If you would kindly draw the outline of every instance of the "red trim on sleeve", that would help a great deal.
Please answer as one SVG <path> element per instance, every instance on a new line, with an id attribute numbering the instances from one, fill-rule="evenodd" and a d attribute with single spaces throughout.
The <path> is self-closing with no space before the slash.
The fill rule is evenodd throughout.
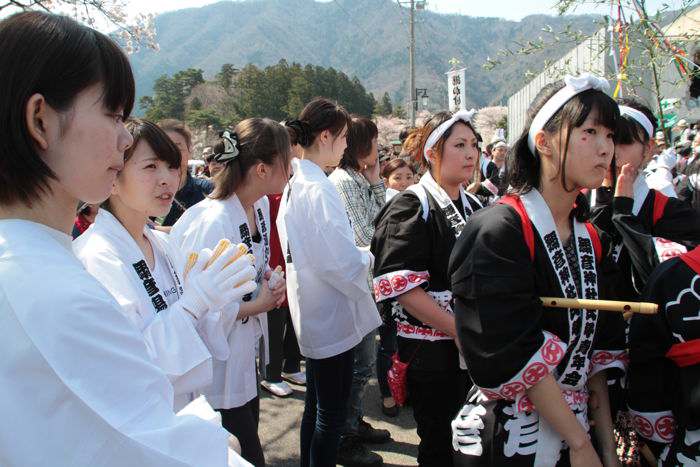
<path id="1" fill-rule="evenodd" d="M 700 275 L 700 245 L 692 250 L 679 256 L 680 259 L 690 268 L 697 274 Z"/>
<path id="2" fill-rule="evenodd" d="M 686 367 L 695 365 L 700 363 L 700 339 L 693 339 L 693 340 L 672 345 L 668 352 L 666 353 L 666 357 L 673 361 L 678 367 Z"/>
<path id="3" fill-rule="evenodd" d="M 654 190 L 653 216 L 653 225 L 656 225 L 658 221 L 662 218 L 664 213 L 665 207 L 668 201 L 668 197 L 662 193 L 658 192 L 659 191 Z"/>
<path id="4" fill-rule="evenodd" d="M 501 197 L 498 201 L 498 203 L 511 206 L 517 213 L 520 217 L 525 241 L 530 253 L 531 261 L 533 261 L 535 253 L 534 233 L 532 225 L 524 206 L 520 198 L 513 195 L 508 195 Z"/>

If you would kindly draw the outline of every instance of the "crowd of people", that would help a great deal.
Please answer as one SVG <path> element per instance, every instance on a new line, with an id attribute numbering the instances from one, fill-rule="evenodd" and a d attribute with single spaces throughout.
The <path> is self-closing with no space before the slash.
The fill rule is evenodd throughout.
<path id="1" fill-rule="evenodd" d="M 193 139 L 182 121 L 130 118 L 136 87 L 128 59 L 111 39 L 66 17 L 29 11 L 0 21 L 0 124 L 4 137 L 0 147 L 0 376 L 0 414 L 13 427 L 0 433 L 0 464 L 12 466 L 265 466 L 265 454 L 259 437 L 260 387 L 281 398 L 293 392 L 290 384 L 307 386 L 300 429 L 299 461 L 301 466 L 380 466 L 383 460 L 367 444 L 391 442 L 391 432 L 371 426 L 363 417 L 363 391 L 376 370 L 382 411 L 389 418 L 410 409 L 419 439 L 417 463 L 422 466 L 698 465 L 700 458 L 700 241 L 700 131 L 681 120 L 672 133 L 661 131 L 649 106 L 635 99 L 612 100 L 605 80 L 587 73 L 545 85 L 529 108 L 525 129 L 510 148 L 502 134 L 485 144 L 474 123 L 475 111 L 436 112 L 418 128 L 405 129 L 401 154 L 380 157 L 377 124 L 321 96 L 310 101 L 293 121 L 249 118 L 221 131 L 219 141 L 206 153 L 206 177 L 188 171 Z"/>

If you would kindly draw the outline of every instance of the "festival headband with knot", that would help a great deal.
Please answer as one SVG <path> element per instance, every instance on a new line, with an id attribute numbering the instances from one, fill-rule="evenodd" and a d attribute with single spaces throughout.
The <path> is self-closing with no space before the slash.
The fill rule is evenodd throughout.
<path id="1" fill-rule="evenodd" d="M 238 136 L 235 132 L 228 130 L 223 130 L 220 134 L 224 144 L 224 150 L 222 153 L 218 153 L 213 156 L 214 160 L 220 163 L 226 163 L 236 158 L 240 153 L 240 144 L 238 140 Z"/>
<path id="2" fill-rule="evenodd" d="M 472 109 L 468 111 L 462 110 L 457 112 L 448 120 L 444 122 L 431 132 L 425 144 L 423 153 L 426 161 L 429 163 L 428 150 L 433 148 L 444 134 L 446 132 L 458 121 L 462 121 L 471 125 L 473 117 L 476 113 L 476 110 Z"/>
<path id="3" fill-rule="evenodd" d="M 642 126 L 646 132 L 650 139 L 654 137 L 653 124 L 644 113 L 638 110 L 624 105 L 620 105 L 619 107 L 621 116 L 628 116 L 634 120 Z"/>
<path id="4" fill-rule="evenodd" d="M 606 93 L 609 89 L 608 81 L 603 78 L 597 76 L 589 73 L 584 73 L 578 76 L 574 76 L 568 75 L 564 78 L 565 86 L 554 94 L 542 107 L 537 113 L 533 120 L 528 133 L 528 145 L 533 155 L 535 154 L 535 136 L 557 112 L 561 108 L 570 100 L 577 95 L 587 90 L 593 89 Z"/>
<path id="5" fill-rule="evenodd" d="M 299 120 L 291 120 L 283 122 L 284 126 L 288 127 L 293 129 L 297 137 L 297 143 L 303 147 L 309 146 L 311 142 L 311 134 L 309 124 L 303 121 Z"/>

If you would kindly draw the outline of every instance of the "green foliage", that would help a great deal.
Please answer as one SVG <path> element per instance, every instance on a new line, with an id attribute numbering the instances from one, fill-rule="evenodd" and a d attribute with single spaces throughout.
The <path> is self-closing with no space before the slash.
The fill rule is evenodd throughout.
<path id="1" fill-rule="evenodd" d="M 144 96 L 139 100 L 139 104 L 145 111 L 146 118 L 156 121 L 166 118 L 174 118 L 183 120 L 185 116 L 185 100 L 189 95 L 194 87 L 198 84 L 204 83 L 203 72 L 201 69 L 188 68 L 174 74 L 172 78 L 165 75 L 160 76 L 156 81 L 153 88 L 153 97 L 149 96 Z"/>
<path id="2" fill-rule="evenodd" d="M 506 130 L 506 134 L 507 133 L 508 127 L 508 116 L 506 113 L 498 122 L 496 125 L 496 128 L 501 128 Z"/>
<path id="3" fill-rule="evenodd" d="M 197 110 L 192 110 L 187 114 L 186 121 L 189 126 L 193 128 L 204 128 L 209 126 L 213 126 L 216 128 L 223 128 L 223 119 L 215 111 L 207 109 L 199 109 Z"/>
<path id="4" fill-rule="evenodd" d="M 220 72 L 216 76 L 216 80 L 225 91 L 228 91 L 230 88 L 234 78 L 239 71 L 233 64 L 227 63 L 222 66 Z"/>
<path id="5" fill-rule="evenodd" d="M 388 92 L 385 92 L 381 100 L 376 104 L 374 112 L 375 115 L 386 116 L 392 115 L 394 111 L 392 102 Z"/>
<path id="6" fill-rule="evenodd" d="M 227 73 L 235 68 L 227 64 L 209 85 L 218 86 L 224 89 L 225 93 L 220 92 L 224 97 L 216 102 L 217 111 L 204 107 L 198 97 L 192 98 L 188 109 L 186 103 L 190 92 L 195 86 L 204 82 L 201 71 L 190 69 L 178 72 L 171 78 L 164 75 L 156 81 L 153 97 L 143 96 L 138 103 L 145 109 L 147 118 L 158 120 L 169 117 L 187 120 L 192 126 L 199 127 L 210 125 L 216 126 L 251 117 L 267 117 L 278 121 L 293 118 L 298 115 L 306 103 L 316 96 L 323 96 L 338 102 L 353 114 L 370 117 L 376 105 L 373 95 L 368 94 L 360 81 L 334 69 L 310 65 L 290 64 L 281 59 L 277 64 L 261 69 L 254 65 L 248 65 L 239 71 Z"/>
<path id="7" fill-rule="evenodd" d="M 407 118 L 407 114 L 405 110 L 401 104 L 398 104 L 394 107 L 393 112 L 393 116 L 401 119 L 405 119 Z"/>

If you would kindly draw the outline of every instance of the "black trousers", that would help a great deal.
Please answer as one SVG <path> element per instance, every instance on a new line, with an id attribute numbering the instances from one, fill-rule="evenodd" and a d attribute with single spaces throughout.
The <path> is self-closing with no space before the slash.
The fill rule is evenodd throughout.
<path id="1" fill-rule="evenodd" d="M 407 388 L 417 427 L 417 433 L 420 439 L 418 450 L 418 464 L 422 467 L 426 466 L 443 467 L 453 467 L 453 455 L 451 423 L 466 395 L 468 380 L 457 367 L 452 371 L 436 371 L 414 370 L 409 366 L 407 377 Z"/>
<path id="2" fill-rule="evenodd" d="M 242 406 L 229 409 L 216 409 L 221 413 L 222 421 L 222 426 L 230 433 L 236 436 L 240 443 L 242 449 L 241 456 L 256 467 L 265 467 L 265 460 L 258 433 L 259 415 L 260 411 L 259 402 L 259 398 L 256 397 Z"/>
<path id="3" fill-rule="evenodd" d="M 269 363 L 265 369 L 265 380 L 274 383 L 282 382 L 281 372 L 290 373 L 296 373 L 300 371 L 300 364 L 301 356 L 295 332 L 294 331 L 288 307 L 282 307 L 267 312 L 269 339 Z"/>

